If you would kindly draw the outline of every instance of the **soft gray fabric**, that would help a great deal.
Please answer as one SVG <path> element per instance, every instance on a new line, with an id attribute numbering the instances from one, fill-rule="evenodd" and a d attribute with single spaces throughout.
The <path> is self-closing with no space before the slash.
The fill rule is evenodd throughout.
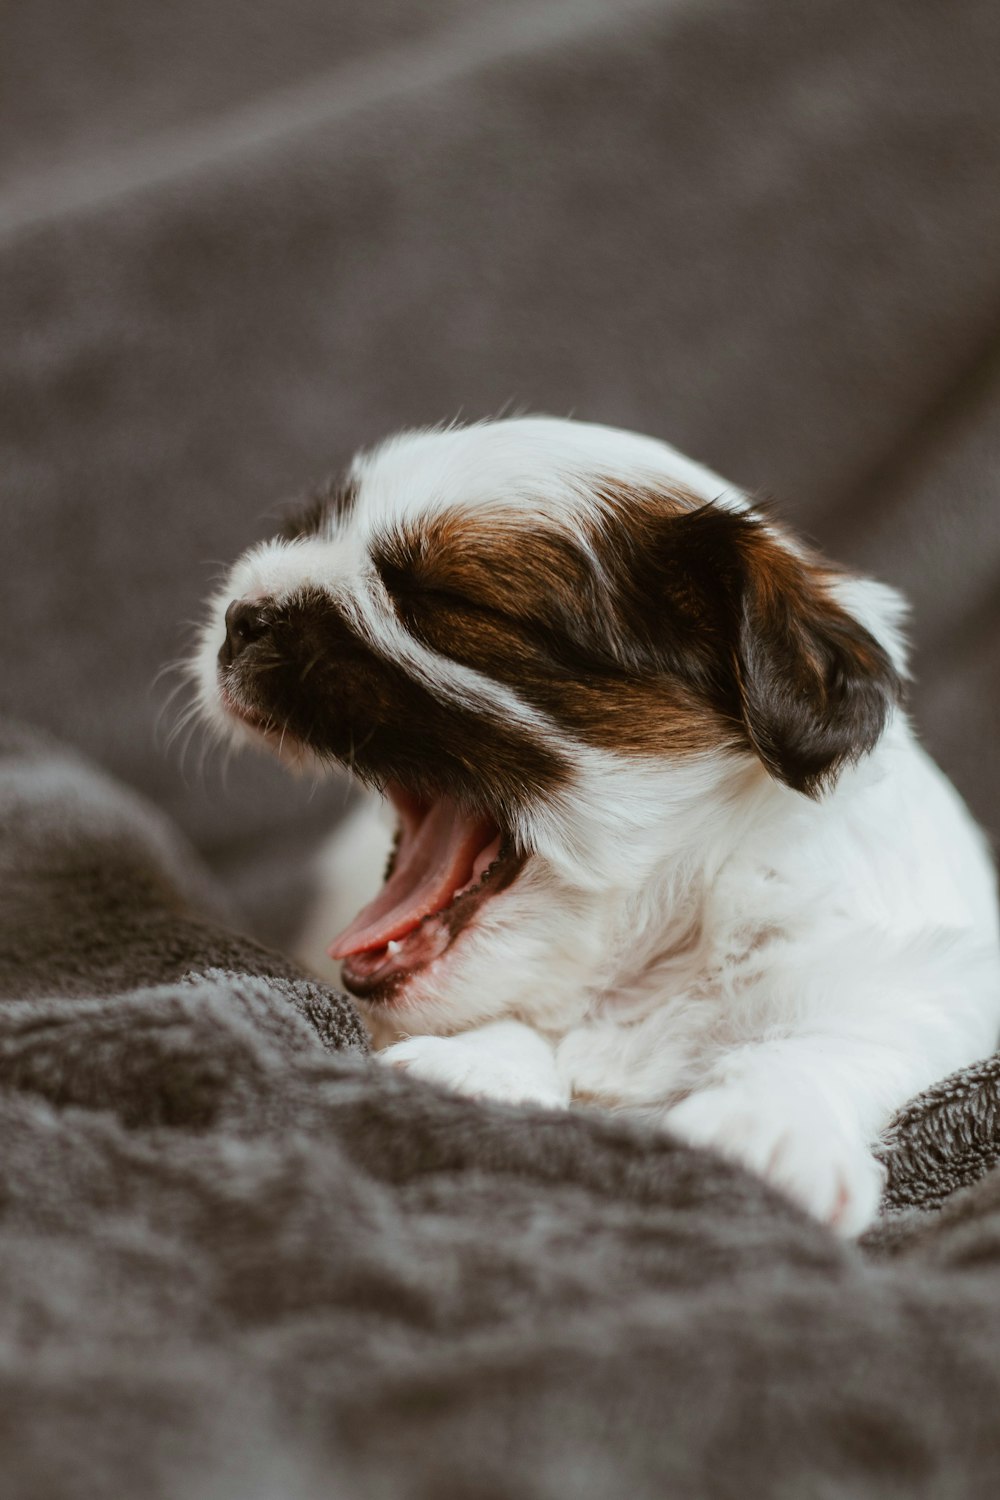
<path id="1" fill-rule="evenodd" d="M 0 722 L 0 905 L 4 935 L 0 950 L 0 999 L 15 1003 L 47 996 L 96 998 L 163 982 L 192 982 L 207 971 L 241 972 L 274 980 L 274 989 L 334 1046 L 365 1047 L 363 1030 L 348 999 L 330 997 L 283 958 L 221 925 L 233 917 L 228 902 L 162 816 L 136 796 L 118 787 L 47 738 L 20 726 Z M 93 1069 L 99 1076 L 104 1064 L 94 1060 Z M 73 1056 L 68 1064 L 72 1070 L 82 1064 Z"/>
<path id="2" fill-rule="evenodd" d="M 911 1206 L 938 1208 L 958 1189 L 977 1180 L 1000 1163 L 1000 1053 L 947 1078 L 924 1093 L 902 1110 L 886 1134 L 883 1149 L 888 1175 L 884 1207 L 888 1209 Z"/>
<path id="3" fill-rule="evenodd" d="M 845 1246 L 746 1173 L 605 1115 L 492 1108 L 443 1094 L 370 1065 L 349 1003 L 216 924 L 204 875 L 156 813 L 50 743 L 20 731 L 4 733 L 1 755 L 0 1013 L 0 1431 L 5 1497 L 19 1500 L 111 1500 L 122 1495 L 282 1500 L 346 1496 L 539 1500 L 778 1496 L 986 1496 L 1000 1471 L 1000 1173 L 993 1173 L 938 1217 L 899 1215 L 871 1236 L 869 1252 Z M 894 1145 L 896 1203 L 926 1150 L 922 1121 L 938 1108 L 933 1097 L 900 1121 Z M 961 1131 L 960 1085 L 951 1085 L 952 1137 Z"/>

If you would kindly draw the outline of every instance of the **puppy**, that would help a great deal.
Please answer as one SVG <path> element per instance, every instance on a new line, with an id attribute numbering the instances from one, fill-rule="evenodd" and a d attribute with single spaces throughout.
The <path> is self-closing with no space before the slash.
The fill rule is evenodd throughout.
<path id="1" fill-rule="evenodd" d="M 906 670 L 901 597 L 883 584 L 835 570 L 739 491 L 661 442 L 597 426 L 534 418 L 399 435 L 355 460 L 343 485 L 319 497 L 274 539 L 245 553 L 211 606 L 194 665 L 203 716 L 225 736 L 268 746 L 296 767 L 347 766 L 392 809 L 397 837 L 383 885 L 341 931 L 324 933 L 344 980 L 377 1024 L 386 1060 L 466 1093 L 559 1106 L 582 1100 L 630 1113 L 746 1164 L 842 1233 L 859 1232 L 878 1209 L 881 1176 L 870 1147 L 897 1108 L 926 1085 L 992 1050 L 1000 1022 L 1000 957 L 995 880 L 985 843 L 953 789 L 920 748 L 899 702 Z M 378 837 L 355 825 L 338 885 L 360 900 L 358 852 L 381 849 Z"/>

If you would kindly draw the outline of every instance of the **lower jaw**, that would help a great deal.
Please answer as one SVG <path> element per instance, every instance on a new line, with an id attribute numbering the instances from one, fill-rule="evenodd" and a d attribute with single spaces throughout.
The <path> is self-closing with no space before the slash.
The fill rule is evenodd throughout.
<path id="1" fill-rule="evenodd" d="M 474 891 L 460 898 L 439 917 L 426 919 L 431 926 L 402 941 L 419 942 L 425 951 L 411 963 L 402 963 L 397 967 L 379 966 L 367 973 L 353 965 L 350 956 L 343 961 L 341 971 L 343 986 L 368 1009 L 377 1011 L 402 1008 L 411 997 L 409 991 L 421 989 L 420 982 L 446 960 L 455 946 L 467 932 L 474 929 L 477 914 L 511 884 L 520 873 L 527 858 L 508 853 L 490 878 L 488 890 L 484 893 Z"/>
<path id="2" fill-rule="evenodd" d="M 422 941 L 423 953 L 419 958 L 393 966 L 389 958 L 381 965 L 365 973 L 365 966 L 356 967 L 349 957 L 342 962 L 341 975 L 345 988 L 369 1010 L 377 1011 L 403 1008 L 411 998 L 416 1000 L 423 986 L 421 982 L 430 977 L 448 956 L 467 927 L 467 921 L 453 933 L 445 929 L 427 934 Z"/>
<path id="3" fill-rule="evenodd" d="M 385 975 L 365 975 L 356 973 L 352 968 L 349 960 L 345 960 L 341 969 L 342 983 L 351 995 L 360 1001 L 368 1009 L 396 1008 L 405 1002 L 407 992 L 419 976 L 423 975 L 430 966 L 426 964 L 411 968 L 399 968 Z"/>
<path id="4" fill-rule="evenodd" d="M 426 1012 L 439 1012 L 443 1004 L 447 1008 L 447 958 L 451 951 L 449 946 L 439 958 L 416 967 L 397 970 L 382 977 L 352 973 L 348 960 L 341 967 L 341 982 L 371 1024 L 389 1026 L 397 1030 L 401 1025 L 425 1027 L 414 1018 Z"/>

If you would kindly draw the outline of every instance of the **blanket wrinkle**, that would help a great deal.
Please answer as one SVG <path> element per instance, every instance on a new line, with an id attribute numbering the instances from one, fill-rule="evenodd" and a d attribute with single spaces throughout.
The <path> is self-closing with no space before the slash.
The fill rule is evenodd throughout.
<path id="1" fill-rule="evenodd" d="M 72 756 L 24 731 L 0 763 L 0 975 L 0 1345 L 0 1429 L 7 1494 L 61 1500 L 128 1494 L 315 1500 L 333 1493 L 410 1500 L 449 1495 L 500 1500 L 777 1494 L 981 1496 L 1000 1472 L 1000 1295 L 1000 1172 L 987 1170 L 995 1068 L 988 1062 L 942 1083 L 902 1112 L 885 1143 L 891 1212 L 860 1246 L 846 1245 L 741 1169 L 619 1117 L 485 1104 L 445 1093 L 372 1062 L 351 1002 L 207 917 L 191 918 L 206 877 L 163 823 Z M 51 907 L 70 870 L 107 868 L 71 892 L 84 942 L 68 961 Z M 51 941 L 35 948 L 17 991 L 22 928 L 35 922 Z M 970 1184 L 929 1213 L 948 1171 Z M 921 1192 L 921 1161 L 937 1187 Z"/>
<path id="2" fill-rule="evenodd" d="M 316 1046 L 318 1039 L 284 1003 L 289 997 L 262 980 L 234 981 L 227 987 L 215 976 L 180 987 L 167 985 L 94 1000 L 27 1001 L 16 1010 L 0 1014 L 0 1085 L 41 1094 L 54 1104 L 113 1109 L 127 1125 L 136 1126 L 168 1125 L 206 1129 L 223 1110 L 259 1097 L 277 1071 L 281 1054 Z"/>

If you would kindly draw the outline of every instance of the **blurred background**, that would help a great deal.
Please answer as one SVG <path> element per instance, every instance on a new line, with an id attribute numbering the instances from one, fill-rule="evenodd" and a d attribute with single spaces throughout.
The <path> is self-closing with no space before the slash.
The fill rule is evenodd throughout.
<path id="1" fill-rule="evenodd" d="M 164 807 L 236 892 L 258 933 L 280 940 L 304 901 L 304 854 L 340 813 L 344 785 L 300 786 L 264 760 L 186 762 L 164 749 L 157 670 L 181 653 L 215 573 L 272 525 L 276 509 L 392 428 L 523 408 L 629 426 L 665 437 L 736 481 L 775 496 L 790 520 L 838 558 L 902 586 L 915 605 L 915 713 L 926 740 L 993 834 L 1000 829 L 1000 9 L 994 0 L 441 0 L 171 0 L 34 0 L 4 8 L 0 71 L 0 348 L 2 709 L 74 744 Z"/>

